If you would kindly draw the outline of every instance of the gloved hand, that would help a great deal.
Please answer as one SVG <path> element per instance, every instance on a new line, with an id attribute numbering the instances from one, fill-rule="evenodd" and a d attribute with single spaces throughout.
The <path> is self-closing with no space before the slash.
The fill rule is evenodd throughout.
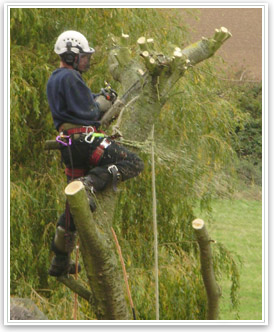
<path id="1" fill-rule="evenodd" d="M 109 87 L 105 88 L 102 88 L 101 91 L 101 95 L 103 95 L 108 101 L 112 102 L 112 104 L 114 103 L 117 98 L 118 95 L 116 91 L 113 89 Z"/>
<path id="2" fill-rule="evenodd" d="M 99 106 L 101 113 L 102 114 L 106 112 L 113 104 L 116 100 L 118 95 L 116 91 L 112 89 L 109 83 L 105 82 L 106 87 L 101 89 L 100 93 L 95 99 Z"/>

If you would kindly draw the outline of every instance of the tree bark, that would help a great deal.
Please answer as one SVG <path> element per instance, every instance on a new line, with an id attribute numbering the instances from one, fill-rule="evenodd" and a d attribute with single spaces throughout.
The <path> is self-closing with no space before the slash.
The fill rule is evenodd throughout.
<path id="1" fill-rule="evenodd" d="M 208 302 L 207 319 L 210 320 L 217 320 L 219 312 L 219 300 L 221 295 L 221 291 L 216 281 L 214 272 L 212 254 L 210 244 L 211 240 L 208 234 L 203 220 L 199 219 L 195 219 L 192 223 L 200 249 L 201 271 L 204 283 L 206 289 Z"/>
<path id="2" fill-rule="evenodd" d="M 84 186 L 81 181 L 73 181 L 65 188 L 65 193 L 69 203 L 71 213 L 73 217 L 80 239 L 80 248 L 83 258 L 85 268 L 92 292 L 94 303 L 95 313 L 98 319 L 107 319 L 124 320 L 129 319 L 129 314 L 125 299 L 120 266 L 117 261 L 111 233 L 110 226 L 96 223 L 90 210 L 89 204 Z"/>
<path id="3" fill-rule="evenodd" d="M 117 122 L 113 127 L 113 133 L 118 133 L 122 135 L 121 142 L 125 139 L 139 143 L 145 142 L 150 134 L 152 126 L 158 117 L 163 106 L 168 98 L 170 92 L 174 85 L 190 67 L 212 56 L 216 51 L 231 35 L 224 27 L 216 31 L 213 38 L 204 38 L 200 41 L 182 50 L 176 46 L 172 55 L 165 55 L 154 50 L 153 40 L 140 37 L 137 42 L 140 49 L 140 59 L 132 58 L 131 53 L 127 46 L 129 36 L 123 34 L 121 38 L 113 38 L 114 47 L 109 56 L 109 69 L 114 79 L 120 82 L 120 96 L 101 121 L 103 129 L 109 127 L 114 119 L 119 117 Z M 79 181 L 73 181 L 65 190 L 79 235 L 83 259 L 96 309 L 96 315 L 98 319 L 129 319 L 128 311 L 125 300 L 124 290 L 121 284 L 122 276 L 121 268 L 116 258 L 110 230 L 112 224 L 113 214 L 116 203 L 116 196 L 110 189 L 97 195 L 98 208 L 94 214 L 90 213 L 85 191 Z M 57 146 L 50 141 L 47 145 L 50 149 Z"/>

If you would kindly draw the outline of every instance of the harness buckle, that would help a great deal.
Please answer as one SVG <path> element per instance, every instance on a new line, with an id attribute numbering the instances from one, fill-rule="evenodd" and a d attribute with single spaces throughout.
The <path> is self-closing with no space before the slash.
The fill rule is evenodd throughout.
<path id="1" fill-rule="evenodd" d="M 116 165 L 112 165 L 108 167 L 108 169 L 109 173 L 113 174 L 114 172 L 117 173 L 119 172 L 117 166 Z"/>
<path id="2" fill-rule="evenodd" d="M 114 165 L 109 166 L 108 169 L 109 173 L 113 176 L 113 189 L 116 193 L 117 191 L 117 183 L 119 179 L 120 181 L 121 175 L 122 174 L 120 174 L 118 169 L 116 165 L 112 164 Z"/>
<path id="3" fill-rule="evenodd" d="M 103 140 L 100 144 L 100 146 L 101 146 L 105 149 L 112 143 L 106 139 L 108 138 L 106 138 L 104 139 Z"/>

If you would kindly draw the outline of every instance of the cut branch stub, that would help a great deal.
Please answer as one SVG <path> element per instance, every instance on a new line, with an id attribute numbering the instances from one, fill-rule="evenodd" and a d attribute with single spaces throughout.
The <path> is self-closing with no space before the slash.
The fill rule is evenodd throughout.
<path id="1" fill-rule="evenodd" d="M 219 299 L 221 295 L 220 289 L 216 281 L 213 266 L 213 261 L 211 249 L 210 244 L 212 241 L 209 237 L 206 229 L 204 221 L 201 219 L 196 219 L 192 222 L 192 226 L 195 232 L 196 237 L 199 245 L 200 251 L 201 271 L 206 291 L 207 292 L 208 306 L 207 318 L 210 320 L 217 320 L 219 311 Z"/>
<path id="2" fill-rule="evenodd" d="M 137 40 L 137 44 L 138 44 L 141 51 L 148 51 L 148 49 L 146 39 L 143 35 L 142 37 L 141 37 Z"/>
<path id="3" fill-rule="evenodd" d="M 122 33 L 121 39 L 121 43 L 124 47 L 128 47 L 129 35 L 127 34 Z"/>
<path id="4" fill-rule="evenodd" d="M 232 36 L 232 34 L 225 28 L 223 27 L 219 29 L 215 29 L 215 33 L 213 37 L 214 38 L 208 38 L 202 37 L 202 39 L 196 43 L 192 44 L 184 49 L 182 52 L 191 62 L 192 66 L 212 56 L 220 47 L 224 42 Z"/>
<path id="5" fill-rule="evenodd" d="M 129 315 L 122 282 L 122 272 L 116 258 L 114 244 L 110 239 L 111 233 L 109 225 L 101 223 L 97 225 L 90 210 L 89 203 L 84 185 L 81 181 L 73 181 L 65 188 L 65 192 L 73 219 L 75 225 L 80 239 L 80 250 L 82 255 L 85 268 L 94 300 L 95 314 L 98 319 L 108 319 L 121 320 L 128 319 Z"/>
<path id="6" fill-rule="evenodd" d="M 223 27 L 219 28 L 221 29 L 215 29 L 215 34 L 213 38 L 215 40 L 219 42 L 223 42 L 232 36 L 232 35 L 228 30 L 227 28 Z"/>
<path id="7" fill-rule="evenodd" d="M 201 219 L 196 219 L 192 222 L 192 226 L 195 230 L 199 230 L 203 228 L 204 226 L 204 221 Z"/>

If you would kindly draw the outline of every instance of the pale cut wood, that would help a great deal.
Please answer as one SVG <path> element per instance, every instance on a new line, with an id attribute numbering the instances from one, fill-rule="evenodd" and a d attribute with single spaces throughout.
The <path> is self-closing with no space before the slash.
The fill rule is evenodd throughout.
<path id="1" fill-rule="evenodd" d="M 142 37 L 140 37 L 137 41 L 138 44 L 141 45 L 146 43 L 146 39 L 143 35 Z"/>
<path id="2" fill-rule="evenodd" d="M 148 51 L 144 51 L 140 54 L 144 57 L 148 57 L 149 56 L 149 52 Z"/>
<path id="3" fill-rule="evenodd" d="M 78 194 L 76 193 L 84 188 L 84 187 L 83 183 L 80 181 L 76 181 L 78 180 L 74 181 L 67 185 L 67 187 L 65 189 L 65 194 L 67 195 L 71 195 Z"/>
<path id="4" fill-rule="evenodd" d="M 204 221 L 201 219 L 195 219 L 194 221 L 193 219 L 192 225 L 194 229 L 202 229 L 204 226 Z"/>

